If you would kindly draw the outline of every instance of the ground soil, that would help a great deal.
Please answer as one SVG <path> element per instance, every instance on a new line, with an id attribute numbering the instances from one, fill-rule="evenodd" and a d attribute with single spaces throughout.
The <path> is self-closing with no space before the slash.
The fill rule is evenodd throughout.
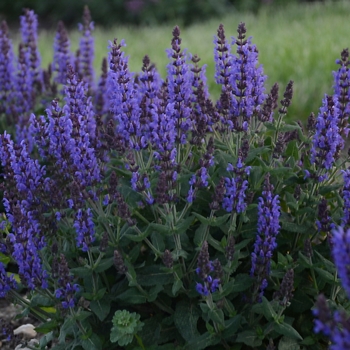
<path id="1" fill-rule="evenodd" d="M 34 325 L 38 324 L 36 320 L 30 317 L 23 318 L 19 319 L 15 319 L 16 315 L 22 311 L 20 307 L 14 305 L 5 299 L 0 299 L 0 319 L 3 325 L 9 325 L 13 330 L 20 326 L 28 323 Z M 13 340 L 9 342 L 4 340 L 2 337 L 2 329 L 0 329 L 0 350 L 14 350 L 16 346 L 27 340 L 21 335 L 16 336 Z"/>

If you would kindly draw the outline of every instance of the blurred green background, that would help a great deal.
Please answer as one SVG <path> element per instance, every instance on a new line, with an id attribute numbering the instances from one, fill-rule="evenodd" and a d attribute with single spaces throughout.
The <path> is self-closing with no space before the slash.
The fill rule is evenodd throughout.
<path id="1" fill-rule="evenodd" d="M 272 7 L 285 6 L 286 4 L 312 2 L 312 0 L 61 0 L 57 1 L 49 0 L 0 0 L 0 19 L 6 18 L 8 22 L 16 21 L 23 8 L 31 8 L 40 16 L 42 25 L 50 27 L 59 20 L 63 20 L 67 26 L 74 25 L 80 21 L 81 11 L 84 5 L 88 5 L 94 16 L 94 20 L 97 24 L 105 26 L 112 26 L 122 24 L 132 24 L 151 25 L 164 23 L 175 20 L 180 21 L 182 25 L 190 25 L 197 21 L 201 21 L 216 16 L 221 16 L 229 11 L 250 11 L 256 13 L 265 7 Z"/>
<path id="2" fill-rule="evenodd" d="M 81 21 L 84 4 L 88 4 L 91 10 L 92 17 L 96 24 L 95 36 L 95 57 L 96 79 L 98 78 L 102 59 L 108 55 L 108 41 L 116 38 L 125 39 L 127 46 L 123 49 L 130 58 L 130 70 L 137 72 L 141 70 L 143 55 L 148 54 L 164 78 L 168 61 L 165 50 L 170 47 L 172 28 L 177 24 L 181 26 L 182 48 L 187 48 L 190 53 L 198 55 L 207 66 L 207 76 L 210 91 L 214 99 L 218 98 L 221 88 L 214 83 L 213 38 L 220 23 L 224 23 L 227 39 L 231 42 L 231 37 L 236 35 L 237 26 L 241 21 L 245 22 L 248 30 L 247 35 L 252 37 L 259 51 L 259 61 L 263 64 L 265 73 L 269 77 L 265 85 L 269 90 L 276 81 L 280 84 L 280 100 L 286 85 L 290 79 L 294 81 L 294 96 L 287 118 L 305 121 L 311 112 L 317 113 L 325 93 L 332 93 L 333 77 L 332 72 L 338 68 L 335 62 L 343 49 L 350 46 L 350 1 L 326 1 L 314 2 L 282 0 L 178 0 L 131 0 L 127 1 L 113 0 L 62 0 L 58 1 L 20 0 L 0 0 L 0 14 L 12 23 L 11 36 L 16 46 L 20 40 L 18 30 L 19 16 L 23 7 L 33 8 L 38 13 L 40 33 L 39 47 L 44 68 L 51 62 L 53 54 L 52 46 L 57 21 L 62 18 L 68 24 L 73 53 L 78 47 L 80 35 L 75 26 Z M 130 10 L 130 4 L 141 6 L 141 10 Z"/>

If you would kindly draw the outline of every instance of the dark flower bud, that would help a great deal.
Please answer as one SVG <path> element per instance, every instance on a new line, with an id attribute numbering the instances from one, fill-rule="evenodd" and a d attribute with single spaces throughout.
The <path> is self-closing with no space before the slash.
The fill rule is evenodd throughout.
<path id="1" fill-rule="evenodd" d="M 211 271 L 211 267 L 209 254 L 208 249 L 208 242 L 204 241 L 200 252 L 198 257 L 197 264 L 198 276 L 199 274 L 200 278 L 204 280 Z"/>
<path id="2" fill-rule="evenodd" d="M 304 252 L 305 256 L 308 256 L 306 257 L 311 258 L 313 255 L 313 251 L 310 239 L 309 238 L 304 241 Z"/>
<path id="3" fill-rule="evenodd" d="M 100 246 L 99 248 L 100 252 L 106 252 L 108 245 L 108 233 L 106 232 L 104 232 L 102 237 L 101 239 Z"/>
<path id="4" fill-rule="evenodd" d="M 286 87 L 283 100 L 281 100 L 282 109 L 281 107 L 279 111 L 281 114 L 285 114 L 287 112 L 287 108 L 290 106 L 293 95 L 293 82 L 294 81 L 290 80 Z"/>
<path id="5" fill-rule="evenodd" d="M 215 259 L 212 263 L 214 271 L 215 278 L 219 279 L 221 280 L 223 276 L 223 271 L 222 266 L 219 260 L 217 259 Z"/>
<path id="6" fill-rule="evenodd" d="M 172 268 L 173 266 L 173 258 L 171 252 L 169 250 L 165 250 L 165 251 L 162 257 L 162 260 L 164 264 L 167 268 Z"/>
<path id="7" fill-rule="evenodd" d="M 297 200 L 299 200 L 301 195 L 301 186 L 298 184 L 295 188 L 294 194 L 294 198 Z"/>
<path id="8" fill-rule="evenodd" d="M 233 236 L 230 236 L 228 240 L 227 245 L 225 250 L 226 252 L 226 257 L 228 261 L 232 261 L 234 257 L 235 245 L 235 240 Z"/>
<path id="9" fill-rule="evenodd" d="M 289 301 L 293 298 L 293 292 L 292 294 L 293 289 L 294 277 L 294 271 L 295 270 L 291 269 L 287 271 L 287 272 L 283 278 L 283 279 L 280 286 L 280 290 L 274 293 L 274 298 L 276 299 L 280 299 L 280 305 L 285 306 L 287 305 Z"/>
<path id="10" fill-rule="evenodd" d="M 121 254 L 118 250 L 115 250 L 114 253 L 113 263 L 119 274 L 126 274 L 126 273 L 128 270 L 124 262 L 123 258 Z"/>
<path id="11" fill-rule="evenodd" d="M 316 119 L 314 113 L 311 113 L 309 117 L 308 116 L 307 126 L 307 130 L 310 132 L 314 131 L 316 126 Z"/>
<path id="12" fill-rule="evenodd" d="M 270 337 L 269 342 L 269 344 L 266 349 L 267 350 L 275 350 L 276 348 L 272 339 Z"/>

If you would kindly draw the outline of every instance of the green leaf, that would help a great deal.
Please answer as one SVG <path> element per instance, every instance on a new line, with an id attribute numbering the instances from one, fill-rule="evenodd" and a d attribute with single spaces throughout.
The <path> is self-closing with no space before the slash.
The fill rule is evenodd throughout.
<path id="1" fill-rule="evenodd" d="M 102 349 L 102 343 L 99 337 L 94 333 L 92 333 L 90 337 L 87 339 L 82 340 L 82 346 L 84 349 L 85 350 L 98 350 Z"/>
<path id="2" fill-rule="evenodd" d="M 39 333 L 46 334 L 52 331 L 57 328 L 59 324 L 58 323 L 56 320 L 53 320 L 46 322 L 37 327 L 35 327 L 35 331 Z"/>
<path id="3" fill-rule="evenodd" d="M 173 274 L 168 272 L 164 272 L 162 266 L 160 265 L 153 265 L 151 266 L 146 266 L 137 270 L 137 279 L 138 283 L 142 286 L 146 286 L 163 285 L 168 284 L 173 282 Z"/>
<path id="4" fill-rule="evenodd" d="M 146 229 L 145 231 L 140 234 L 136 233 L 134 230 L 135 234 L 125 234 L 125 238 L 126 237 L 132 241 L 139 242 L 143 241 L 144 239 L 148 237 L 151 231 L 150 229 Z"/>
<path id="5" fill-rule="evenodd" d="M 189 343 L 182 349 L 185 350 L 198 350 L 207 349 L 209 346 L 218 344 L 221 340 L 218 338 L 213 337 L 209 332 L 206 332 L 206 333 L 191 339 Z"/>
<path id="6" fill-rule="evenodd" d="M 105 271 L 111 267 L 112 265 L 113 267 L 113 258 L 112 257 L 108 258 L 102 259 L 94 269 L 95 272 L 98 273 Z"/>
<path id="7" fill-rule="evenodd" d="M 300 346 L 297 341 L 297 340 L 284 336 L 280 339 L 278 346 L 278 350 L 300 350 Z"/>
<path id="8" fill-rule="evenodd" d="M 290 338 L 299 340 L 303 340 L 303 339 L 299 333 L 290 325 L 286 323 L 275 323 L 274 326 L 274 330 L 278 333 L 286 336 Z"/>
<path id="9" fill-rule="evenodd" d="M 257 336 L 256 332 L 251 330 L 246 330 L 248 331 L 244 331 L 238 334 L 236 341 L 236 342 L 240 342 L 245 344 L 251 347 L 256 347 L 261 345 L 262 344 L 262 340 Z"/>
<path id="10" fill-rule="evenodd" d="M 197 229 L 195 232 L 194 239 L 194 241 L 195 245 L 200 246 L 201 246 L 205 239 L 205 235 L 206 235 L 208 229 L 208 225 L 206 224 L 201 223 L 201 224 Z"/>
<path id="11" fill-rule="evenodd" d="M 164 286 L 159 284 L 151 288 L 148 294 L 149 294 L 147 299 L 149 303 L 155 301 L 160 291 L 161 292 L 164 288 L 162 287 Z"/>
<path id="12" fill-rule="evenodd" d="M 182 287 L 183 289 L 183 282 L 179 279 L 177 279 L 173 285 L 172 288 L 172 293 L 175 297 L 177 293 Z"/>
<path id="13" fill-rule="evenodd" d="M 154 231 L 151 235 L 151 241 L 153 245 L 154 245 L 156 249 L 162 252 L 165 250 L 165 245 L 163 237 L 159 232 Z"/>
<path id="14" fill-rule="evenodd" d="M 295 223 L 283 220 L 281 220 L 282 228 L 284 230 L 295 233 L 306 233 L 310 232 L 310 228 L 308 225 L 302 224 L 304 225 L 299 225 Z"/>
<path id="15" fill-rule="evenodd" d="M 147 297 L 137 289 L 133 287 L 129 288 L 129 289 L 122 293 L 117 296 L 117 299 L 119 299 L 125 302 L 132 304 L 141 304 L 146 302 L 147 301 Z"/>
<path id="16" fill-rule="evenodd" d="M 202 224 L 209 225 L 209 219 L 199 214 L 194 212 L 193 214 Z"/>
<path id="17" fill-rule="evenodd" d="M 184 221 L 183 219 L 180 224 L 175 227 L 175 233 L 180 234 L 184 234 L 194 221 L 194 216 L 189 216 L 191 217 L 187 217 Z"/>
<path id="18" fill-rule="evenodd" d="M 106 298 L 104 299 L 91 301 L 90 305 L 90 309 L 94 312 L 101 322 L 102 321 L 108 316 L 108 315 L 110 311 L 110 301 Z"/>
<path id="19" fill-rule="evenodd" d="M 241 292 L 246 290 L 250 288 L 253 283 L 253 280 L 249 275 L 245 274 L 238 274 L 235 279 L 234 287 L 233 288 L 233 292 Z"/>
<path id="20" fill-rule="evenodd" d="M 301 265 L 307 268 L 312 268 L 313 266 L 309 258 L 304 255 L 303 254 L 300 250 L 298 253 Z"/>
<path id="21" fill-rule="evenodd" d="M 262 155 L 269 152 L 270 151 L 270 147 L 266 146 L 262 146 L 264 147 L 251 148 L 248 153 L 246 160 L 245 158 L 245 163 L 247 164 L 251 161 L 256 157 L 261 157 L 261 155 Z"/>
<path id="22" fill-rule="evenodd" d="M 77 267 L 75 268 L 71 268 L 70 271 L 74 275 L 78 277 L 84 278 L 85 277 L 91 276 L 92 270 L 90 268 L 86 267 Z"/>
<path id="23" fill-rule="evenodd" d="M 200 318 L 200 313 L 196 305 L 192 304 L 187 300 L 181 300 L 176 306 L 174 317 L 174 322 L 181 335 L 185 340 L 189 342 L 200 335 L 197 329 L 197 323 L 199 316 Z"/>
<path id="24" fill-rule="evenodd" d="M 295 159 L 299 159 L 299 152 L 297 142 L 297 140 L 290 141 L 286 149 L 285 154 L 290 157 L 293 157 Z"/>
<path id="25" fill-rule="evenodd" d="M 154 229 L 158 232 L 162 234 L 169 235 L 173 234 L 172 233 L 168 225 L 159 224 L 155 223 L 151 223 L 150 226 L 150 227 Z"/>
<path id="26" fill-rule="evenodd" d="M 231 213 L 218 217 L 215 217 L 209 221 L 209 226 L 216 227 L 221 226 L 226 223 L 226 222 L 231 215 Z"/>
<path id="27" fill-rule="evenodd" d="M 334 283 L 335 281 L 335 275 L 332 274 L 327 271 L 320 268 L 315 267 L 314 269 L 318 274 L 322 280 L 328 283 Z"/>
<path id="28" fill-rule="evenodd" d="M 211 309 L 208 314 L 208 317 L 214 322 L 219 323 L 219 324 L 224 326 L 224 314 L 222 310 L 220 309 L 214 308 L 216 309 Z"/>
<path id="29" fill-rule="evenodd" d="M 225 324 L 225 329 L 222 333 L 222 338 L 225 339 L 231 337 L 236 334 L 240 326 L 241 322 L 241 315 L 237 315 L 224 322 L 226 323 Z"/>
<path id="30" fill-rule="evenodd" d="M 274 320 L 277 318 L 277 314 L 275 310 L 273 308 L 270 302 L 263 296 L 262 299 L 262 309 L 265 317 L 268 321 L 273 320 Z"/>

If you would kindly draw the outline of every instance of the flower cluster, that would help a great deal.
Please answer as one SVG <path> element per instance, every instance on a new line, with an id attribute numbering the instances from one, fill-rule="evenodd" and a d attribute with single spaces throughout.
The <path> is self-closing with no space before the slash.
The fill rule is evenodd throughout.
<path id="1" fill-rule="evenodd" d="M 270 266 L 273 253 L 277 246 L 276 237 L 278 235 L 280 227 L 279 220 L 280 215 L 279 196 L 277 195 L 273 195 L 273 186 L 270 182 L 270 177 L 268 173 L 265 179 L 264 189 L 262 193 L 262 197 L 259 197 L 258 212 L 258 223 L 256 239 L 254 246 L 254 250 L 251 255 L 252 260 L 251 275 L 256 278 L 256 283 L 255 285 L 259 293 L 257 300 L 261 300 L 265 289 L 268 285 L 267 278 L 270 273 Z"/>
<path id="2" fill-rule="evenodd" d="M 196 283 L 196 289 L 198 293 L 204 296 L 208 296 L 210 293 L 214 293 L 219 287 L 220 283 L 220 279 L 222 272 L 220 262 L 217 260 L 213 262 L 209 260 L 208 243 L 204 241 L 201 250 L 198 256 L 196 272 L 202 281 L 202 283 Z M 214 278 L 209 274 L 214 273 Z"/>

